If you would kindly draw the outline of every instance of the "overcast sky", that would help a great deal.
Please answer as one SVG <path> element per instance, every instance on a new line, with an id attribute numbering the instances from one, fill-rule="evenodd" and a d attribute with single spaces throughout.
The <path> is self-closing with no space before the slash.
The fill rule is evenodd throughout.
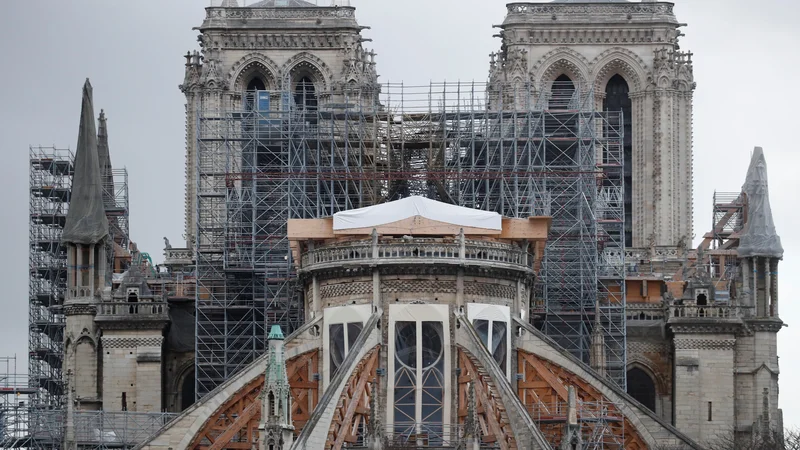
<path id="1" fill-rule="evenodd" d="M 4 157 L 0 166 L 0 279 L 3 293 L 0 320 L 0 355 L 17 355 L 21 372 L 27 366 L 28 274 L 28 146 L 41 145 L 76 148 L 82 82 L 89 76 L 94 86 L 95 112 L 106 109 L 111 156 L 114 167 L 126 166 L 130 174 L 131 238 L 157 261 L 162 260 L 163 236 L 168 236 L 175 247 L 182 244 L 184 210 L 184 99 L 177 86 L 183 81 L 185 51 L 196 49 L 196 33 L 191 28 L 201 24 L 209 0 L 70 0 L 4 0 L 0 23 L 0 125 L 0 150 Z M 800 426 L 800 382 L 800 358 L 793 348 L 800 340 L 800 238 L 793 235 L 791 226 L 799 224 L 797 174 L 800 170 L 800 153 L 792 135 L 800 126 L 793 116 L 800 101 L 796 83 L 800 32 L 795 23 L 800 6 L 788 0 L 676 0 L 678 20 L 689 24 L 681 48 L 694 51 L 696 89 L 694 111 L 695 235 L 700 236 L 711 228 L 711 204 L 713 191 L 738 191 L 742 185 L 753 146 L 763 146 L 768 163 L 773 213 L 787 253 L 780 267 L 781 316 L 789 326 L 778 335 L 781 372 L 781 405 L 787 425 Z M 489 54 L 499 46 L 492 25 L 503 22 L 505 1 L 491 0 L 351 0 L 361 24 L 373 27 L 364 34 L 372 39 L 381 80 L 423 84 L 429 81 L 486 80 Z"/>

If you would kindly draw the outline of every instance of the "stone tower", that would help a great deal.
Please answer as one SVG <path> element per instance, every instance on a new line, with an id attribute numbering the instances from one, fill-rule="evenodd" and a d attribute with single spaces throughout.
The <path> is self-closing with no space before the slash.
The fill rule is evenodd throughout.
<path id="1" fill-rule="evenodd" d="M 302 0 L 263 0 L 241 8 L 236 0 L 225 0 L 220 7 L 206 7 L 206 19 L 199 28 L 201 52 L 187 53 L 185 79 L 179 88 L 186 96 L 186 237 L 189 248 L 195 244 L 197 176 L 197 133 L 196 126 L 198 115 L 218 114 L 222 111 L 239 111 L 253 106 L 253 96 L 245 92 L 266 91 L 272 93 L 272 102 L 267 102 L 269 110 L 286 109 L 291 103 L 302 109 L 355 107 L 365 109 L 377 107 L 379 89 L 373 52 L 364 49 L 360 26 L 355 17 L 355 8 L 342 6 L 320 7 Z"/>
<path id="2" fill-rule="evenodd" d="M 733 429 L 736 438 L 752 438 L 759 435 L 765 436 L 782 429 L 782 420 L 778 405 L 778 379 L 777 334 L 783 325 L 778 312 L 777 266 L 784 253 L 776 231 L 769 203 L 766 164 L 762 149 L 758 147 L 754 151 L 742 191 L 745 198 L 746 222 L 739 238 L 739 247 L 732 253 L 739 258 L 732 299 L 716 298 L 722 291 L 715 288 L 714 280 L 701 269 L 689 281 L 679 305 L 671 307 L 672 314 L 668 322 L 674 346 L 675 426 L 697 440 L 712 440 L 717 436 L 726 437 Z"/>
<path id="3" fill-rule="evenodd" d="M 631 3 L 625 0 L 589 1 L 558 0 L 547 4 L 510 3 L 505 21 L 499 26 L 502 45 L 499 54 L 491 54 L 490 82 L 494 91 L 529 89 L 535 93 L 566 88 L 593 93 L 597 110 L 623 110 L 625 138 L 625 171 L 626 247 L 675 246 L 692 239 L 692 102 L 694 87 L 691 53 L 682 53 L 679 46 L 680 25 L 673 12 L 673 4 L 664 2 Z"/>
<path id="4" fill-rule="evenodd" d="M 83 88 L 82 106 L 69 211 L 61 237 L 67 248 L 67 291 L 64 304 L 64 313 L 66 317 L 63 368 L 67 383 L 67 426 L 65 438 L 66 448 L 74 446 L 74 409 L 100 410 L 102 406 L 97 378 L 99 342 L 99 334 L 94 321 L 101 292 L 105 284 L 106 243 L 108 236 L 108 223 L 105 215 L 92 96 L 92 86 L 87 78 Z"/>
<path id="5" fill-rule="evenodd" d="M 94 321 L 98 301 L 105 282 L 106 240 L 108 236 L 108 225 L 104 210 L 101 176 L 99 167 L 91 85 L 87 79 L 83 89 L 82 107 L 70 205 L 61 239 L 67 245 L 68 259 L 68 286 L 64 310 L 66 319 L 64 373 L 69 375 L 71 383 L 69 387 L 71 400 L 78 402 L 86 409 L 101 409 L 96 372 L 98 347 L 96 327 Z"/>
<path id="6" fill-rule="evenodd" d="M 782 259 L 784 251 L 775 227 L 769 200 L 766 163 L 762 148 L 755 147 L 743 189 L 746 196 L 748 221 L 740 239 L 738 253 L 741 263 L 741 293 L 738 301 L 746 312 L 745 325 L 737 342 L 736 354 L 735 387 L 737 393 L 748 393 L 737 397 L 736 426 L 740 429 L 747 429 L 752 426 L 755 433 L 767 433 L 776 429 L 782 429 L 782 420 L 778 405 L 778 377 L 777 334 L 784 324 L 779 315 L 778 292 L 778 262 Z"/>

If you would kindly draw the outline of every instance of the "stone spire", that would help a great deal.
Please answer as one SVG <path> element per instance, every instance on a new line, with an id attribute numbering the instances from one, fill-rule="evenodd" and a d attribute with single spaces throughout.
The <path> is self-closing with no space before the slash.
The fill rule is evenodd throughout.
<path id="1" fill-rule="evenodd" d="M 76 149 L 75 164 L 72 186 L 70 204 L 62 236 L 64 242 L 76 244 L 96 244 L 108 235 L 108 224 L 104 209 L 102 184 L 97 145 L 97 136 L 93 109 L 92 86 L 87 78 L 83 88 L 82 108 L 79 129 L 78 141 Z"/>
<path id="2" fill-rule="evenodd" d="M 775 227 L 769 200 L 766 160 L 761 147 L 755 147 L 747 174 L 743 190 L 747 198 L 747 223 L 741 236 L 738 251 L 739 257 L 756 257 L 783 258 L 783 248 Z"/>
<path id="3" fill-rule="evenodd" d="M 108 206 L 113 206 L 114 201 L 113 194 L 113 179 L 108 140 L 106 117 L 102 109 L 98 120 L 97 149 L 101 178 L 103 185 L 103 196 L 104 204 Z"/>
<path id="4" fill-rule="evenodd" d="M 265 375 L 265 380 L 262 395 L 262 419 L 259 427 L 262 450 L 273 449 L 280 449 L 287 450 L 292 446 L 294 429 L 291 418 L 291 397 L 283 350 L 284 338 L 281 328 L 277 325 L 273 325 L 268 336 L 269 354 Z"/>

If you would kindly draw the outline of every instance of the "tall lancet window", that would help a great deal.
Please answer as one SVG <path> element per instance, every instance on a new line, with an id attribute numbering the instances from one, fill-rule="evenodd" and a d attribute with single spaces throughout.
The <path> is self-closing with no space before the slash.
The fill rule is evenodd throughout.
<path id="1" fill-rule="evenodd" d="M 424 434 L 435 440 L 437 436 L 442 436 L 445 413 L 445 342 L 442 322 L 420 321 L 398 321 L 395 325 L 395 337 L 394 411 L 393 418 L 396 437 L 408 437 L 414 435 Z M 429 446 L 436 443 L 429 441 Z"/>
<path id="2" fill-rule="evenodd" d="M 609 81 L 606 87 L 605 97 L 603 107 L 603 111 L 622 111 L 624 130 L 623 148 L 624 179 L 625 237 L 625 247 L 632 247 L 632 104 L 629 94 L 629 86 L 623 77 L 619 75 L 614 75 Z"/>
<path id="3" fill-rule="evenodd" d="M 260 78 L 256 76 L 247 84 L 246 91 L 244 94 L 245 100 L 245 109 L 248 111 L 256 110 L 261 110 L 264 108 L 257 108 L 257 93 L 260 91 L 265 91 L 266 87 L 264 81 Z M 269 98 L 267 95 L 267 99 Z"/>
<path id="4" fill-rule="evenodd" d="M 295 87 L 295 104 L 297 108 L 309 111 L 316 111 L 318 102 L 317 99 L 317 94 L 312 80 L 308 77 L 304 75 L 297 83 Z"/>
<path id="5" fill-rule="evenodd" d="M 575 85 L 571 78 L 565 74 L 562 74 L 552 83 L 551 94 L 549 102 L 549 109 L 554 110 L 563 110 L 576 109 L 577 107 L 576 90 Z"/>

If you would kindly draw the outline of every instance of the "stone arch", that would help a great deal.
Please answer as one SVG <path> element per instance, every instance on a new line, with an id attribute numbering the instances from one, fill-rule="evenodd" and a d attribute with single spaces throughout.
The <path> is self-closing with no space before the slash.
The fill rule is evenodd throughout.
<path id="1" fill-rule="evenodd" d="M 658 413 L 658 397 L 664 393 L 655 372 L 647 364 L 636 362 L 627 365 L 626 372 L 629 376 L 634 371 L 647 378 L 652 385 L 652 405 L 648 404 L 648 402 L 636 395 L 636 392 L 632 392 L 631 389 L 637 389 L 631 384 L 631 380 L 635 383 L 637 381 L 628 379 L 628 388 L 627 393 L 632 397 L 654 412 Z"/>
<path id="2" fill-rule="evenodd" d="M 539 88 L 545 88 L 547 84 L 553 81 L 561 75 L 566 75 L 572 79 L 576 86 L 582 88 L 587 87 L 587 81 L 589 78 L 590 68 L 589 61 L 581 54 L 567 47 L 559 47 L 544 55 L 534 66 L 531 71 L 531 81 L 537 84 Z"/>
<path id="3" fill-rule="evenodd" d="M 619 47 L 615 47 L 602 53 L 592 62 L 595 93 L 604 93 L 606 85 L 613 76 L 618 74 L 623 77 L 628 84 L 632 93 L 640 91 L 644 88 L 644 82 L 647 78 L 646 73 L 646 64 L 639 56 L 629 50 Z"/>
<path id="4" fill-rule="evenodd" d="M 281 68 L 280 72 L 284 78 L 284 82 L 288 85 L 289 89 L 299 80 L 304 77 L 311 79 L 317 92 L 320 93 L 327 92 L 333 80 L 333 73 L 324 61 L 318 57 L 308 52 L 302 52 L 294 56 L 285 62 Z"/>
<path id="5" fill-rule="evenodd" d="M 185 410 L 184 405 L 188 406 L 194 403 L 195 398 L 187 399 L 183 396 L 187 395 L 184 391 L 185 383 L 190 382 L 194 383 L 195 373 L 195 368 L 194 361 L 190 360 L 182 364 L 177 371 L 178 376 L 173 381 L 173 392 L 177 393 L 177 399 L 175 403 L 175 410 L 178 412 Z"/>
<path id="6" fill-rule="evenodd" d="M 268 90 L 274 90 L 279 88 L 280 71 L 277 65 L 274 61 L 260 53 L 251 53 L 239 59 L 231 68 L 228 78 L 232 81 L 229 87 L 232 92 L 242 92 L 253 77 L 259 76 Z"/>
<path id="7" fill-rule="evenodd" d="M 628 357 L 628 363 L 626 367 L 626 372 L 634 368 L 638 368 L 644 371 L 653 379 L 656 389 L 656 393 L 659 395 L 666 395 L 669 391 L 669 383 L 653 366 L 652 362 L 642 356 L 636 355 L 631 355 L 629 352 Z"/>

